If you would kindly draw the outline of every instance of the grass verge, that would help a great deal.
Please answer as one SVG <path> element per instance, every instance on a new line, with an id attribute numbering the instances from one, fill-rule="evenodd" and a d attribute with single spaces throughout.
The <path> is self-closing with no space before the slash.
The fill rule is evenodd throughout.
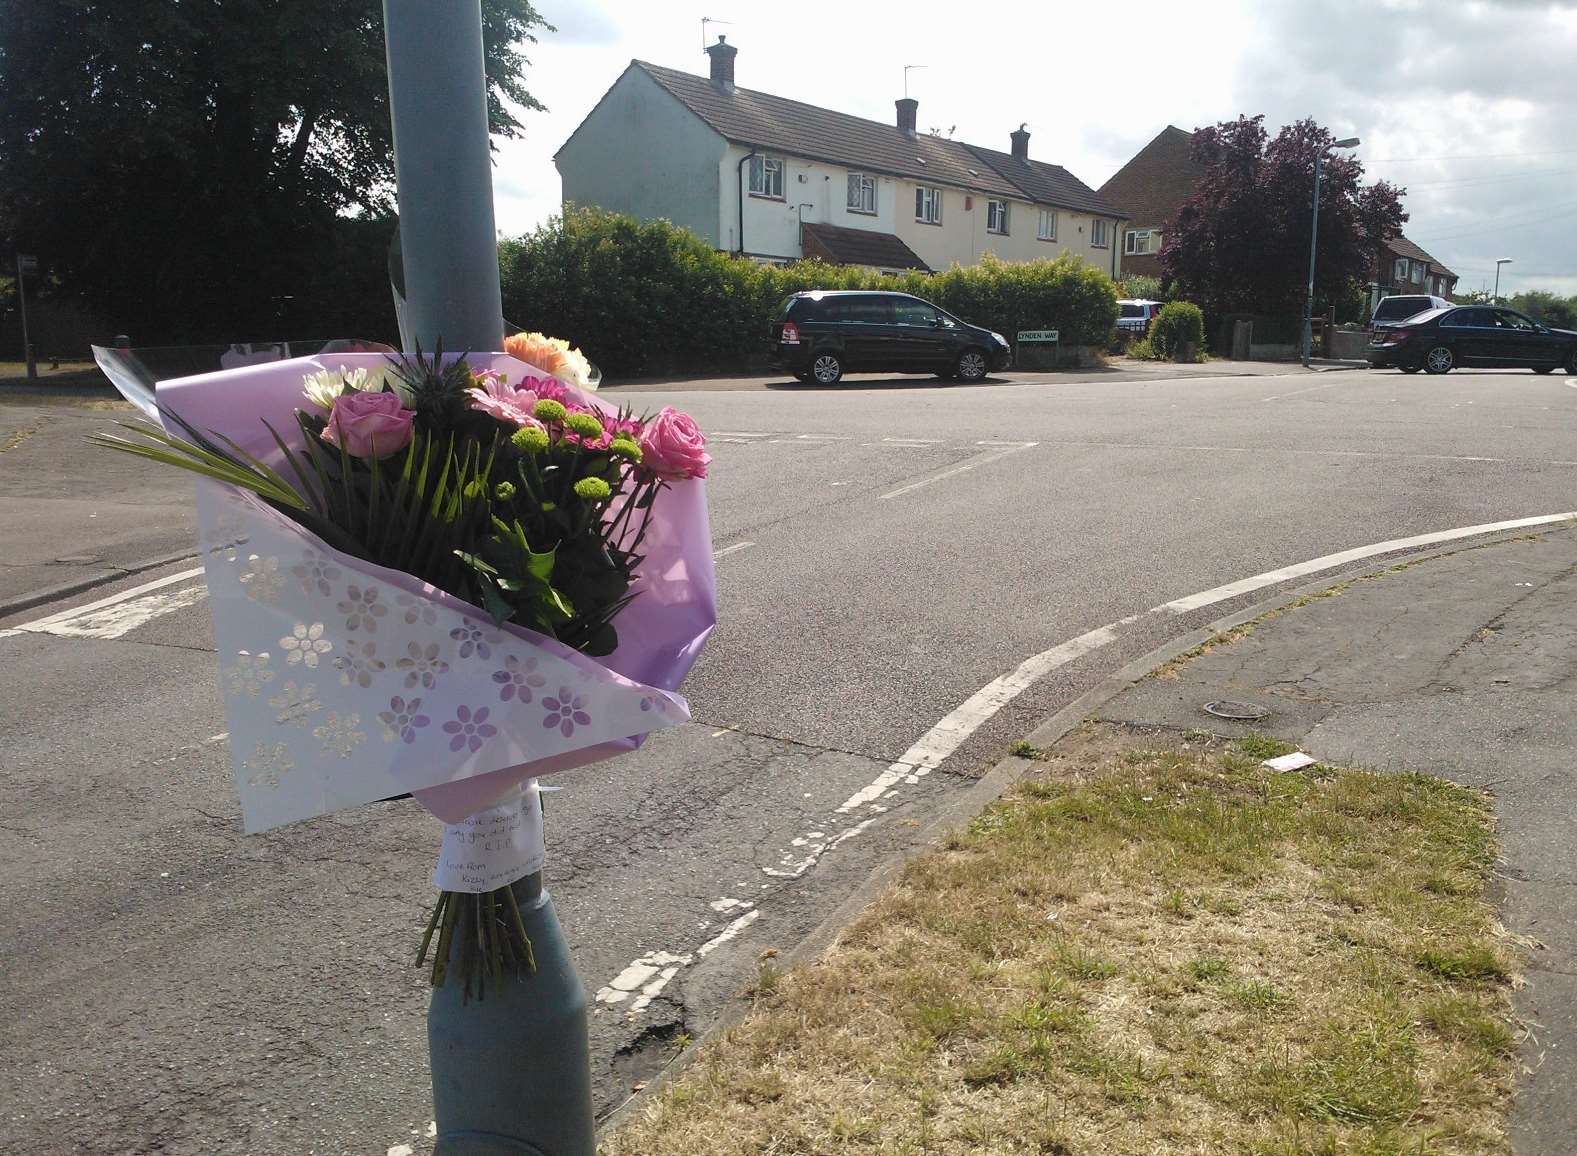
<path id="1" fill-rule="evenodd" d="M 1492 817 L 1484 797 L 1432 777 L 1314 768 L 1304 773 L 1270 773 L 1246 750 L 1130 750 L 1116 731 L 1084 744 L 1079 771 L 1030 780 L 909 868 L 818 963 L 774 977 L 746 1019 L 704 1047 L 692 1066 L 603 1147 L 607 1156 L 708 1156 L 768 1152 L 1175 1154 L 1503 1153 L 1515 1047 L 1508 994 L 1518 961 L 1483 893 L 1495 854 Z"/>

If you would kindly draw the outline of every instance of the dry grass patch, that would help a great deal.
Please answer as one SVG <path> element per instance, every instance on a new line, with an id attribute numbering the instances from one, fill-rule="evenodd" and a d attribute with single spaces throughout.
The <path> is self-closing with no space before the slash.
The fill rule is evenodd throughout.
<path id="1" fill-rule="evenodd" d="M 1516 964 L 1483 893 L 1494 855 L 1492 816 L 1482 796 L 1430 777 L 1314 768 L 1303 774 L 1271 774 L 1245 751 L 1124 751 L 1115 732 L 1085 745 L 1081 772 L 1058 781 L 1032 780 L 916 862 L 819 963 L 779 976 L 744 1022 L 706 1046 L 685 1075 L 604 1146 L 607 1156 L 831 1153 L 1275 1154 L 1502 1153 L 1515 1050 L 1508 989 Z"/>

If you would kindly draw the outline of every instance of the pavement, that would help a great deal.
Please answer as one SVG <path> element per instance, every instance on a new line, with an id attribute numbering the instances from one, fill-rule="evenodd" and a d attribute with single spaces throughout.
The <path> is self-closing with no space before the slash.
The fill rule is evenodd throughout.
<path id="1" fill-rule="evenodd" d="M 1525 1033 L 1520 1051 L 1526 1071 L 1518 1090 L 1510 1134 L 1519 1156 L 1566 1156 L 1577 1133 L 1577 873 L 1570 849 L 1577 812 L 1577 714 L 1571 709 L 1577 670 L 1577 626 L 1570 611 L 1577 597 L 1577 529 L 1562 527 L 1445 552 L 1348 582 L 1332 597 L 1311 599 L 1257 624 L 1246 636 L 1135 684 L 1095 712 L 1094 718 L 1130 728 L 1205 729 L 1231 738 L 1251 729 L 1280 738 L 1331 764 L 1429 772 L 1493 795 L 1503 851 L 1496 878 L 1507 931 L 1533 941 L 1527 984 L 1515 997 Z M 1270 711 L 1262 721 L 1236 724 L 1211 716 L 1202 706 L 1217 699 L 1253 703 Z"/>
<path id="2" fill-rule="evenodd" d="M 695 718 L 628 756 L 567 777 L 548 803 L 548 881 L 593 1007 L 592 1050 L 598 1111 L 613 1111 L 674 1057 L 674 1042 L 719 1024 L 768 951 L 790 952 L 968 791 L 1014 740 L 1168 640 L 1313 576 L 1280 569 L 1312 559 L 1334 579 L 1375 559 L 1348 550 L 1422 534 L 1570 510 L 1577 490 L 1577 391 L 1558 378 L 1496 370 L 1429 378 L 1363 371 L 1234 376 L 1214 365 L 1124 380 L 1057 375 L 975 387 L 860 379 L 838 389 L 651 389 L 636 404 L 685 408 L 708 432 L 715 461 L 708 491 L 723 620 L 685 687 Z M 0 571 L 23 600 L 76 574 L 102 582 L 0 616 L 0 886 L 8 895 L 0 945 L 0 1151 L 188 1154 L 376 1152 L 429 1145 L 423 986 L 411 958 L 427 904 L 438 825 L 410 802 L 358 809 L 251 838 L 239 833 L 204 585 L 188 559 L 131 574 L 59 559 L 92 554 L 126 570 L 191 541 L 184 477 L 86 448 L 81 438 L 120 414 L 30 401 L 0 409 Z M 660 958 L 667 979 L 641 1008 L 615 982 Z"/>

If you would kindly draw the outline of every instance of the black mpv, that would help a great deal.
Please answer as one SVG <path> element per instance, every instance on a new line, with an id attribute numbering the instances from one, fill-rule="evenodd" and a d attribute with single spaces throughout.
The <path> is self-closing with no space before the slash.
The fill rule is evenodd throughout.
<path id="1" fill-rule="evenodd" d="M 933 304 L 903 293 L 860 291 L 806 291 L 787 297 L 770 327 L 770 361 L 802 380 L 822 385 L 836 384 L 846 372 L 925 372 L 973 382 L 1011 363 L 1011 347 L 1001 334 L 964 323 Z"/>

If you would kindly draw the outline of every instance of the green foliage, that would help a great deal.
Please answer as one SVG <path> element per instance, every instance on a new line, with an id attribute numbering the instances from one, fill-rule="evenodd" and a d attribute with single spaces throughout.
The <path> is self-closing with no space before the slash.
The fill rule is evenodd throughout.
<path id="1" fill-rule="evenodd" d="M 1145 337 L 1128 343 L 1126 352 L 1128 357 L 1138 360 L 1153 361 L 1164 360 L 1163 356 L 1155 347 L 1149 338 Z"/>
<path id="2" fill-rule="evenodd" d="M 1059 328 L 1065 345 L 1104 344 L 1117 316 L 1115 286 L 1101 270 L 1071 255 L 1027 263 L 1006 263 L 989 255 L 974 267 L 893 276 L 810 260 L 775 267 L 720 253 L 691 233 L 666 221 L 641 222 L 628 216 L 587 208 L 572 208 L 530 234 L 503 242 L 500 252 L 505 316 L 518 325 L 567 338 L 611 374 L 702 372 L 758 364 L 765 355 L 768 324 L 790 292 L 811 289 L 884 289 L 916 294 L 969 322 L 1009 335 L 1026 328 Z"/>
<path id="3" fill-rule="evenodd" d="M 1122 277 L 1117 284 L 1119 299 L 1163 301 L 1167 299 L 1163 293 L 1161 281 L 1158 277 L 1138 274 L 1130 274 Z"/>
<path id="4" fill-rule="evenodd" d="M 1164 359 L 1176 359 L 1190 344 L 1196 352 L 1204 349 L 1204 317 L 1198 306 L 1188 302 L 1174 301 L 1165 305 L 1150 325 L 1149 342 L 1158 356 Z"/>
<path id="5" fill-rule="evenodd" d="M 172 3 L 168 0 L 122 0 L 108 5 L 67 0 L 0 0 L 0 233 L 39 255 L 44 293 L 79 303 L 140 345 L 330 336 L 382 337 L 393 327 L 385 255 L 392 228 L 393 176 L 382 10 L 377 0 L 277 0 L 271 3 Z M 492 132 L 518 137 L 520 110 L 540 107 L 524 87 L 524 45 L 544 22 L 528 0 L 482 0 L 483 36 Z"/>
<path id="6" fill-rule="evenodd" d="M 1562 298 L 1553 293 L 1538 291 L 1526 291 L 1512 296 L 1507 303 L 1512 308 L 1535 318 L 1552 327 L 1568 329 L 1577 328 L 1577 296 Z"/>
<path id="7" fill-rule="evenodd" d="M 555 402 L 560 420 L 547 422 L 546 445 L 526 451 L 506 436 L 508 426 L 463 405 L 463 391 L 477 383 L 461 360 L 448 365 L 420 353 L 394 361 L 390 371 L 414 415 L 410 443 L 387 457 L 358 457 L 324 440 L 325 413 L 312 404 L 296 411 L 299 437 L 291 444 L 272 430 L 286 477 L 224 438 L 213 439 L 169 411 L 164 416 L 181 426 L 184 440 L 145 420 L 122 425 L 143 440 L 100 434 L 89 437 L 96 444 L 176 467 L 251 491 L 345 554 L 412 575 L 488 611 L 497 622 L 514 621 L 592 656 L 610 654 L 618 645 L 613 620 L 633 597 L 630 587 L 661 481 L 628 456 L 582 441 L 569 427 L 576 419 Z M 623 500 L 617 513 L 608 514 L 615 498 Z"/>

